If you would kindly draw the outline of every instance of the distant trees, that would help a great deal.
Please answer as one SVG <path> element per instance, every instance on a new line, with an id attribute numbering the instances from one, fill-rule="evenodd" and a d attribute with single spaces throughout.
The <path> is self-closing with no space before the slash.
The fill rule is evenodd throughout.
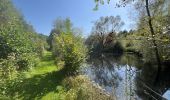
<path id="1" fill-rule="evenodd" d="M 52 50 L 54 37 L 56 37 L 56 35 L 58 35 L 63 32 L 68 33 L 72 31 L 72 24 L 69 18 L 64 19 L 64 20 L 60 18 L 58 18 L 54 21 L 53 25 L 53 29 L 51 31 L 49 36 L 47 40 L 50 47 L 49 49 Z"/>
<path id="2" fill-rule="evenodd" d="M 119 0 L 118 4 L 117 2 L 116 5 L 118 7 L 123 7 L 127 5 L 127 4 L 131 4 L 132 1 L 134 5 L 138 14 L 139 20 L 136 34 L 137 33 L 136 37 L 139 37 L 143 40 L 140 40 L 141 45 L 141 49 L 143 53 L 143 54 L 147 61 L 151 61 L 157 62 L 158 65 L 161 65 L 161 60 L 164 61 L 169 59 L 168 54 L 169 56 L 169 54 L 168 50 L 170 49 L 169 46 L 170 38 L 169 40 L 168 31 L 168 24 L 169 20 L 168 9 L 170 4 L 169 0 Z M 95 0 L 96 4 L 96 7 L 97 9 L 99 4 L 104 4 L 105 0 L 99 0 Z M 110 0 L 106 0 L 109 4 Z M 167 34 L 164 34 L 165 33 Z"/>
<path id="3" fill-rule="evenodd" d="M 100 19 L 99 19 L 95 22 L 93 27 L 92 30 L 91 34 L 86 41 L 86 43 L 89 47 L 90 48 L 92 49 L 92 52 L 103 52 L 105 51 L 110 52 L 114 52 L 113 47 L 114 49 L 115 44 L 120 44 L 115 42 L 117 42 L 116 39 L 116 33 L 121 27 L 124 23 L 121 20 L 120 16 L 115 16 L 117 17 L 111 16 L 107 16 L 105 17 L 100 17 Z M 117 50 L 121 52 L 122 50 Z M 119 48 L 121 49 L 121 47 Z"/>
<path id="4" fill-rule="evenodd" d="M 38 55 L 38 56 L 42 58 L 44 55 L 44 51 L 49 50 L 49 46 L 47 42 L 47 40 L 48 36 L 44 35 L 45 34 L 38 33 L 36 37 L 37 37 L 37 41 L 36 39 L 37 42 L 35 44 L 37 45 L 35 46 L 37 51 L 36 51 Z"/>

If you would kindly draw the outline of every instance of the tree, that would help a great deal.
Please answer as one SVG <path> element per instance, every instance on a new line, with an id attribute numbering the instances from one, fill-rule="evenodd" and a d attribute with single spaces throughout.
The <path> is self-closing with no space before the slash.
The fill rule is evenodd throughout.
<path id="1" fill-rule="evenodd" d="M 82 32 L 80 31 L 76 31 L 72 26 L 70 19 L 66 18 L 68 19 L 57 19 L 54 24 L 54 29 L 53 29 L 49 39 L 51 39 L 52 45 L 51 43 L 53 55 L 56 59 L 56 63 L 58 64 L 62 62 L 63 64 L 64 62 L 64 72 L 65 70 L 67 74 L 76 74 L 77 71 L 81 65 L 84 61 L 86 56 L 86 47 L 84 45 L 84 41 L 82 37 L 79 32 Z M 57 32 L 59 33 L 54 33 Z"/>
<path id="2" fill-rule="evenodd" d="M 10 95 L 6 93 L 9 81 L 11 83 L 11 80 L 13 80 L 17 81 L 18 75 L 18 73 L 24 70 L 26 70 L 32 67 L 36 66 L 39 60 L 39 56 L 41 52 L 41 48 L 42 46 L 40 42 L 41 39 L 34 30 L 33 27 L 26 22 L 21 14 L 13 5 L 11 0 L 0 0 L 0 96 L 8 96 Z M 16 84 L 11 84 L 10 84 L 12 86 Z"/>
<path id="3" fill-rule="evenodd" d="M 58 18 L 54 21 L 53 28 L 54 29 L 52 29 L 48 38 L 47 41 L 50 47 L 49 50 L 52 50 L 53 48 L 53 44 L 54 36 L 55 38 L 57 34 L 58 35 L 63 32 L 68 33 L 70 33 L 72 30 L 72 24 L 69 18 L 64 19 L 64 20 L 60 18 Z"/>
<path id="4" fill-rule="evenodd" d="M 38 40 L 38 36 L 31 25 L 30 25 L 25 21 L 23 17 L 20 13 L 13 5 L 11 1 L 12 0 L 0 0 L 0 21 L 1 19 L 0 26 L 0 60 L 1 58 L 0 62 L 7 61 L 5 60 L 9 61 L 11 56 L 14 60 L 12 63 L 14 64 L 13 68 L 18 70 L 25 69 L 30 68 L 28 67 L 33 67 L 36 63 L 35 64 L 36 60 L 34 59 L 38 58 L 38 50 L 40 50 L 36 48 L 37 44 L 36 44 Z M 10 66 L 3 64 L 5 65 L 0 65 L 0 66 L 4 66 L 4 68 L 8 68 Z"/>
<path id="5" fill-rule="evenodd" d="M 164 18 L 166 14 L 162 12 L 165 10 L 168 5 L 169 7 L 169 0 L 137 0 L 139 1 L 135 0 L 119 0 L 119 3 L 117 5 L 118 7 L 127 6 L 125 5 L 131 2 L 135 2 L 134 3 L 136 7 L 140 13 L 141 14 L 146 18 L 144 18 L 145 20 L 145 25 L 146 25 L 149 27 L 149 31 L 147 31 L 150 35 L 151 36 L 147 37 L 150 41 L 152 45 L 151 47 L 153 48 L 154 53 L 158 67 L 158 73 L 160 72 L 161 68 L 162 60 L 161 62 L 162 58 L 161 60 L 162 57 L 160 56 L 161 50 L 159 49 L 159 45 L 158 45 L 160 41 L 158 41 L 159 39 L 159 37 L 165 37 L 162 35 L 158 35 L 160 34 L 164 31 L 162 29 L 166 27 L 165 24 L 166 23 L 161 23 L 162 21 L 160 20 L 164 20 Z M 106 0 L 95 0 L 96 4 L 96 8 L 97 10 L 99 3 L 104 4 L 104 1 Z M 110 1 L 111 0 L 107 0 L 109 4 Z M 161 13 L 162 16 L 159 16 L 160 14 Z M 167 9 L 166 12 L 168 11 Z M 143 27 L 142 25 L 141 27 Z M 146 30 L 148 30 L 147 28 Z"/>
<path id="6" fill-rule="evenodd" d="M 110 47 L 108 48 L 112 48 L 113 45 L 114 47 L 114 42 L 117 42 L 115 41 L 116 39 L 116 32 L 118 32 L 118 31 L 124 23 L 121 20 L 120 16 L 115 16 L 117 17 L 111 16 L 107 16 L 105 17 L 100 17 L 100 19 L 99 19 L 95 22 L 93 27 L 92 30 L 91 34 L 87 40 L 85 41 L 89 40 L 87 41 L 91 41 L 94 43 L 87 42 L 85 43 L 90 43 L 89 47 L 90 46 L 91 46 L 90 48 L 92 47 L 93 50 L 91 51 L 95 51 L 99 50 L 97 51 L 102 52 L 105 48 Z"/>
<path id="7" fill-rule="evenodd" d="M 141 0 L 137 1 L 133 0 L 119 0 L 119 3 L 116 4 L 118 8 L 119 7 L 123 7 L 127 5 L 128 3 L 133 2 L 134 2 L 135 6 L 137 9 L 141 9 L 142 7 L 142 10 L 139 10 L 140 13 L 144 13 L 144 16 L 147 16 L 147 21 L 149 22 L 147 22 L 150 32 L 152 40 L 154 50 L 158 64 L 159 65 L 161 65 L 161 62 L 159 54 L 158 46 L 156 42 L 155 35 L 156 34 L 154 24 L 153 26 L 154 22 L 153 22 L 154 20 L 153 19 L 155 14 L 154 13 L 156 13 L 157 11 L 161 11 L 158 9 L 163 9 L 163 6 L 162 5 L 166 3 L 164 2 L 169 2 L 165 0 L 161 0 L 151 1 L 150 2 L 147 0 L 143 0 L 145 1 Z M 104 4 L 104 1 L 106 0 L 95 0 L 97 9 L 98 7 L 99 4 Z M 143 5 L 145 5 L 145 11 L 143 10 Z M 110 1 L 111 0 L 107 0 L 109 4 Z M 153 13 L 152 15 L 151 16 L 151 12 Z M 153 6 L 150 6 L 151 5 Z"/>

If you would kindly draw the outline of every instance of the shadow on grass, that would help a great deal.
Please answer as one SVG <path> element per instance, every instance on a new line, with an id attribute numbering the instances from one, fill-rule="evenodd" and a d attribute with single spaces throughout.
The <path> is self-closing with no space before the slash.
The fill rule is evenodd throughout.
<path id="1" fill-rule="evenodd" d="M 62 80 L 66 77 L 64 73 L 64 70 L 58 70 L 60 71 L 55 71 L 50 73 L 39 75 L 34 76 L 34 77 L 23 80 L 23 82 L 21 83 L 17 83 L 15 87 L 11 87 L 11 88 L 8 94 L 9 94 L 12 96 L 17 95 L 13 93 L 16 93 L 18 94 L 18 98 L 22 98 L 24 100 L 34 100 L 35 98 L 40 99 L 45 95 L 50 92 L 57 92 L 56 89 L 57 86 L 61 85 Z"/>

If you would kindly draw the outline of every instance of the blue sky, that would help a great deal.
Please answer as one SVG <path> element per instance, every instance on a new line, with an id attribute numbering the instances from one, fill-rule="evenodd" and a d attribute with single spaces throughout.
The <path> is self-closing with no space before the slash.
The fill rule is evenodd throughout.
<path id="1" fill-rule="evenodd" d="M 109 16 L 114 15 L 112 16 L 120 15 L 125 24 L 123 27 L 123 29 L 130 29 L 133 22 L 132 21 L 129 17 L 129 15 L 130 7 L 122 8 L 115 8 L 115 6 L 113 3 L 109 5 L 105 4 L 107 5 L 100 6 L 98 11 L 93 11 L 93 9 L 95 6 L 94 0 L 12 0 L 14 4 L 19 10 L 23 15 L 25 19 L 29 24 L 33 25 L 34 29 L 39 33 L 43 33 L 44 34 L 49 35 L 50 32 L 53 26 L 53 23 L 55 19 L 59 17 L 64 18 L 69 17 L 71 20 L 74 26 L 74 27 L 78 27 L 82 29 L 84 33 L 83 34 L 84 36 L 88 36 L 90 33 L 93 24 L 92 22 L 96 20 L 102 16 Z"/>

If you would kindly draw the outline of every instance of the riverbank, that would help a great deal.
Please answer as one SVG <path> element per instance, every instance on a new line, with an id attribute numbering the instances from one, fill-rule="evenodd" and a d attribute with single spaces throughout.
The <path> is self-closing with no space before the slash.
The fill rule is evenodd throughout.
<path id="1" fill-rule="evenodd" d="M 5 99 L 10 100 L 12 99 L 17 100 L 15 99 L 24 100 L 31 100 L 35 99 L 48 100 L 92 100 L 96 99 L 101 100 L 112 100 L 110 96 L 102 91 L 100 90 L 103 90 L 96 87 L 95 87 L 87 77 L 83 75 L 71 76 L 67 76 L 64 72 L 62 67 L 58 66 L 56 66 L 54 61 L 50 52 L 46 52 L 43 58 L 37 67 L 33 68 L 26 72 L 22 73 L 20 73 L 19 77 L 16 82 L 16 80 L 12 80 L 8 85 L 6 93 L 8 97 L 1 97 L 0 99 Z"/>

